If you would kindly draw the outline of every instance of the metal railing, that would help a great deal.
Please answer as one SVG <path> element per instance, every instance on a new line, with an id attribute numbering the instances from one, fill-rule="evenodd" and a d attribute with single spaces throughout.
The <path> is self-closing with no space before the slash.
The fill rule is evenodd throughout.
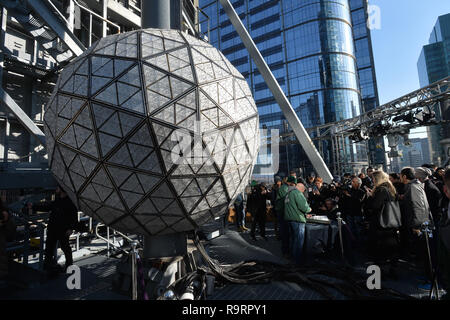
<path id="1" fill-rule="evenodd" d="M 16 212 L 10 212 L 11 217 L 13 218 L 17 228 L 14 240 L 7 243 L 6 251 L 11 254 L 14 254 L 16 259 L 21 260 L 24 265 L 28 265 L 30 255 L 39 255 L 39 260 L 38 264 L 40 269 L 42 268 L 44 255 L 44 246 L 46 235 L 46 227 L 45 223 L 38 221 L 34 218 L 26 218 Z M 32 239 L 39 239 L 39 244 L 36 251 L 36 246 L 30 243 Z M 40 216 L 38 218 L 44 219 L 46 217 Z"/>
<path id="2" fill-rule="evenodd" d="M 199 34 L 202 39 L 208 41 L 206 42 L 210 42 L 210 19 L 208 15 L 200 8 L 198 8 L 199 15 L 198 16 L 198 21 L 196 25 L 196 28 Z M 207 28 L 206 33 L 202 30 L 201 26 L 205 21 L 207 24 Z M 200 13 L 202 14 L 203 18 L 200 17 Z"/>
<path id="3" fill-rule="evenodd" d="M 97 223 L 96 227 L 95 228 L 95 233 L 96 237 L 106 242 L 107 244 L 107 252 L 108 258 L 110 255 L 110 246 L 112 246 L 126 253 L 126 254 L 130 254 L 130 252 L 122 248 L 122 246 L 116 243 L 115 238 L 116 234 L 127 240 L 130 243 L 132 243 L 136 240 L 134 240 L 122 233 L 116 230 L 112 229 L 104 224 L 102 223 Z M 100 227 L 104 227 L 106 226 L 107 230 L 107 236 L 106 238 L 100 235 L 99 233 L 99 229 Z M 110 236 L 111 234 L 110 230 L 114 231 L 113 232 L 113 241 L 110 240 Z"/>

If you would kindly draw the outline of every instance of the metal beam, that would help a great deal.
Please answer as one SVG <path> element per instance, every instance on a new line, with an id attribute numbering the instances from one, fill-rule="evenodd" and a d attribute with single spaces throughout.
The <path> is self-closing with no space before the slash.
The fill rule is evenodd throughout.
<path id="1" fill-rule="evenodd" d="M 35 136 L 42 145 L 46 146 L 45 139 L 45 135 L 20 107 L 12 98 L 7 92 L 0 88 L 0 98 L 5 104 L 8 109 L 15 115 L 18 120 L 29 132 Z"/>
<path id="2" fill-rule="evenodd" d="M 231 4 L 229 0 L 219 0 L 229 18 L 232 24 L 239 35 L 244 45 L 252 58 L 270 90 L 291 127 L 305 152 L 320 177 L 322 177 L 326 183 L 331 183 L 334 178 L 320 155 L 291 105 L 265 61 Z"/>
<path id="3" fill-rule="evenodd" d="M 33 9 L 33 12 L 40 16 L 47 24 L 58 36 L 70 49 L 77 56 L 81 55 L 86 48 L 84 46 L 76 37 L 70 30 L 68 26 L 62 23 L 60 19 L 57 18 L 55 14 L 53 14 L 49 7 L 48 8 L 45 4 L 46 1 L 32 1 L 28 0 L 27 3 L 29 7 Z"/>
<path id="4" fill-rule="evenodd" d="M 108 11 L 108 0 L 103 0 L 102 3 L 102 15 L 104 19 L 107 19 L 108 17 L 107 13 Z M 102 23 L 102 36 L 105 37 L 107 36 L 107 25 L 105 20 L 103 20 Z"/>

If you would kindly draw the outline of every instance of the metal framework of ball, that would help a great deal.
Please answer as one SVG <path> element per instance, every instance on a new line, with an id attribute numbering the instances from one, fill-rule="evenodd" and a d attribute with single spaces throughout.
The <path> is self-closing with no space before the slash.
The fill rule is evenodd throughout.
<path id="1" fill-rule="evenodd" d="M 257 110 L 246 80 L 219 51 L 206 42 L 174 30 L 145 29 L 102 38 L 62 71 L 46 109 L 44 119 L 50 167 L 56 179 L 82 211 L 119 231 L 147 235 L 158 235 L 189 231 L 224 213 L 248 182 L 254 165 L 259 147 L 259 122 Z"/>

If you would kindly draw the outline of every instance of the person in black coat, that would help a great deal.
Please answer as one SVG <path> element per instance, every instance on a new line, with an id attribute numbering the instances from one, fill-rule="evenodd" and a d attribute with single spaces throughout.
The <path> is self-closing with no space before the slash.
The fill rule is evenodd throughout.
<path id="1" fill-rule="evenodd" d="M 69 238 L 73 231 L 77 226 L 78 220 L 76 207 L 66 193 L 61 187 L 58 187 L 56 191 L 56 197 L 55 201 L 48 203 L 40 203 L 32 205 L 34 210 L 45 211 L 50 211 L 50 215 L 47 230 L 47 236 L 45 254 L 44 268 L 48 270 L 56 265 L 55 257 L 54 255 L 57 243 L 58 240 L 61 248 L 64 253 L 66 261 L 65 264 L 65 269 L 73 263 L 72 251 L 69 242 Z"/>
<path id="2" fill-rule="evenodd" d="M 382 213 L 385 203 L 389 201 L 397 201 L 397 195 L 395 187 L 391 183 L 387 174 L 382 171 L 376 171 L 373 173 L 374 187 L 373 191 L 369 194 L 369 198 L 366 203 L 366 215 L 369 225 L 369 234 L 368 244 L 369 254 L 374 257 L 376 263 L 379 265 L 383 264 L 388 259 L 390 263 L 390 269 L 389 271 L 391 275 L 395 275 L 394 266 L 395 268 L 399 252 L 399 246 L 396 229 L 382 229 L 379 223 L 379 218 Z"/>
<path id="3" fill-rule="evenodd" d="M 309 197 L 308 199 L 313 213 L 318 214 L 320 214 L 320 207 L 324 207 L 325 201 L 328 197 L 328 189 L 323 183 L 323 179 L 319 177 L 316 177 L 314 181 L 314 185 L 312 189 L 312 192 L 309 193 Z"/>
<path id="4" fill-rule="evenodd" d="M 374 170 L 372 167 L 368 167 L 366 171 L 367 175 L 362 179 L 363 188 L 367 187 L 372 190 L 374 187 L 374 180 L 373 176 Z"/>
<path id="5" fill-rule="evenodd" d="M 268 194 L 266 188 L 264 184 L 260 184 L 252 190 L 252 193 L 248 200 L 248 205 L 250 209 L 249 209 L 252 215 L 252 219 L 251 234 L 252 239 L 256 241 L 256 235 L 255 237 L 256 228 L 257 223 L 258 225 L 260 234 L 263 239 L 267 240 L 265 236 L 266 211 L 267 208 L 266 204 L 266 200 L 270 200 L 270 194 Z"/>
<path id="6" fill-rule="evenodd" d="M 357 177 L 353 177 L 351 181 L 351 188 L 343 190 L 341 199 L 343 210 L 343 217 L 348 224 L 353 234 L 358 241 L 361 237 L 361 228 L 363 221 L 363 207 L 367 197 L 367 192 L 362 189 L 362 180 Z"/>

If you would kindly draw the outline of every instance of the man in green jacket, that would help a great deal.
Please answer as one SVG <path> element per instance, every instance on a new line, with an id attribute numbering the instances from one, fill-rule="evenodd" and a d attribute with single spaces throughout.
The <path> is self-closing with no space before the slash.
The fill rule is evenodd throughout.
<path id="1" fill-rule="evenodd" d="M 288 225 L 289 229 L 289 249 L 291 256 L 296 264 L 301 265 L 303 258 L 302 254 L 305 234 L 306 214 L 312 211 L 311 210 L 303 193 L 305 191 L 305 187 L 302 183 L 298 183 L 295 185 L 290 185 L 285 199 L 284 218 Z"/>

